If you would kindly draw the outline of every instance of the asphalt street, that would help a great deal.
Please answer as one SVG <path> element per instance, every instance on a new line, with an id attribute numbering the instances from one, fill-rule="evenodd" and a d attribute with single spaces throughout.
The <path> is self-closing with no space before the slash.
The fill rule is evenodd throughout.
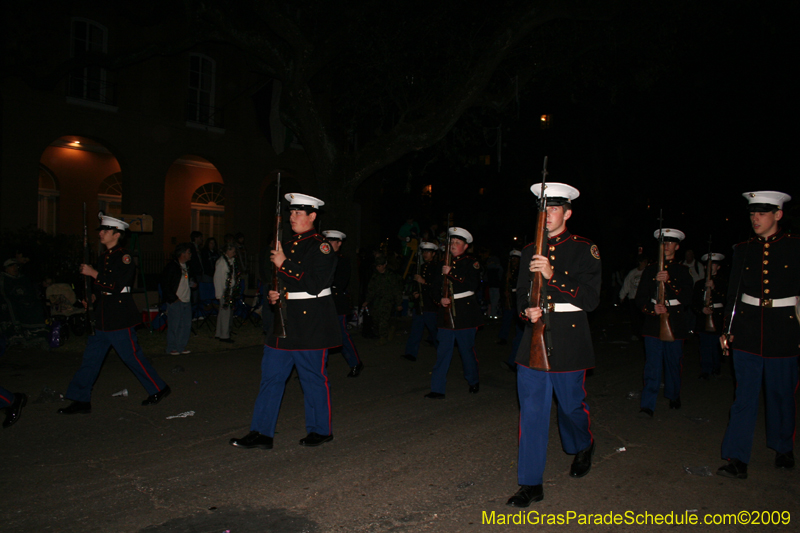
<path id="1" fill-rule="evenodd" d="M 445 400 L 426 400 L 435 350 L 424 344 L 416 364 L 402 359 L 404 334 L 385 347 L 355 335 L 366 368 L 359 378 L 346 378 L 348 369 L 342 354 L 332 353 L 328 368 L 332 393 L 334 441 L 312 449 L 297 445 L 305 434 L 302 391 L 294 374 L 287 385 L 273 450 L 244 450 L 228 446 L 228 439 L 247 434 L 260 377 L 261 346 L 181 356 L 150 354 L 156 368 L 172 388 L 172 395 L 156 406 L 141 407 L 146 392 L 112 351 L 94 388 L 92 414 L 66 416 L 55 413 L 63 405 L 40 394 L 45 387 L 64 392 L 81 359 L 78 353 L 9 351 L 0 362 L 0 384 L 30 396 L 19 423 L 0 432 L 0 529 L 4 532 L 310 532 L 615 531 L 668 530 L 676 525 L 654 525 L 657 515 L 674 522 L 697 516 L 696 531 L 796 531 L 800 522 L 800 467 L 790 471 L 774 469 L 774 452 L 766 448 L 763 413 L 759 418 L 748 480 L 732 480 L 715 475 L 734 388 L 730 365 L 724 364 L 722 375 L 708 382 L 696 379 L 700 372 L 696 340 L 687 341 L 683 366 L 682 410 L 668 410 L 668 401 L 661 397 L 653 420 L 637 416 L 643 364 L 643 343 L 631 341 L 629 329 L 612 310 L 591 317 L 598 363 L 586 380 L 592 429 L 597 445 L 592 470 L 584 479 L 569 478 L 571 458 L 562 451 L 553 408 L 543 502 L 532 504 L 521 525 L 519 511 L 504 504 L 516 490 L 518 410 L 515 375 L 500 367 L 510 348 L 495 344 L 499 324 L 491 322 L 478 333 L 481 393 L 469 395 L 458 356 L 452 361 Z M 736 520 L 749 520 L 751 525 L 702 525 L 740 512 Z M 569 521 L 568 525 L 537 525 L 543 519 Z M 580 519 L 609 520 L 612 524 L 581 524 Z M 111 396 L 125 388 L 130 396 Z"/>

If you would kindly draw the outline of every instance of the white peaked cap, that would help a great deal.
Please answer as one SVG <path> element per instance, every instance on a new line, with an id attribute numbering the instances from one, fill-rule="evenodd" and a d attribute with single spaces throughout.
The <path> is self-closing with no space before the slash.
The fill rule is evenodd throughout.
<path id="1" fill-rule="evenodd" d="M 123 231 L 129 228 L 129 224 L 121 220 L 105 215 L 101 212 L 97 214 L 100 221 L 100 227 L 97 229 L 117 229 Z"/>
<path id="2" fill-rule="evenodd" d="M 747 199 L 749 204 L 765 204 L 775 206 L 779 209 L 783 209 L 783 203 L 787 201 L 791 200 L 791 196 L 785 193 L 774 191 L 756 191 L 752 192 L 747 192 L 742 195 Z"/>
<path id="3" fill-rule="evenodd" d="M 424 251 L 434 251 L 438 249 L 437 245 L 435 243 L 429 242 L 422 242 L 420 246 L 421 250 Z"/>
<path id="4" fill-rule="evenodd" d="M 509 255 L 512 256 L 521 257 L 521 251 L 516 249 L 512 249 Z"/>
<path id="5" fill-rule="evenodd" d="M 576 188 L 566 184 L 565 183 L 545 183 L 545 192 L 548 200 L 560 198 L 566 202 L 570 202 L 579 197 L 580 193 Z M 541 183 L 536 183 L 529 189 L 539 198 L 541 198 Z"/>
<path id="6" fill-rule="evenodd" d="M 685 239 L 685 234 L 681 231 L 676 229 L 670 228 L 664 228 L 663 231 L 665 239 L 676 239 L 677 241 L 681 241 Z M 654 231 L 654 237 L 659 240 L 660 237 L 659 230 Z"/>
<path id="7" fill-rule="evenodd" d="M 324 201 L 321 200 L 312 196 L 298 193 L 287 193 L 284 198 L 289 201 L 290 207 L 295 206 L 309 207 L 316 209 L 324 205 Z"/>
<path id="8" fill-rule="evenodd" d="M 720 262 L 725 259 L 725 255 L 718 253 L 712 253 L 711 256 L 711 260 L 715 262 Z M 710 254 L 704 254 L 701 258 L 701 262 L 706 262 L 708 259 L 708 255 Z"/>
<path id="9" fill-rule="evenodd" d="M 326 230 L 322 232 L 325 237 L 329 239 L 345 240 L 346 236 L 343 232 L 342 232 L 335 230 Z"/>
<path id="10" fill-rule="evenodd" d="M 457 227 L 452 227 L 448 229 L 448 234 L 452 237 L 458 237 L 464 240 L 469 244 L 473 242 L 473 238 L 470 232 L 463 228 Z"/>

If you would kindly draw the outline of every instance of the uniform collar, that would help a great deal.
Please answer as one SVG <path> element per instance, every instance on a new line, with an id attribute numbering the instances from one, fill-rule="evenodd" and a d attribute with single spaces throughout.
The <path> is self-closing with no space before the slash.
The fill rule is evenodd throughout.
<path id="1" fill-rule="evenodd" d="M 562 242 L 570 237 L 570 234 L 566 226 L 563 231 L 557 235 L 553 236 L 548 236 L 548 242 L 553 244 Z"/>
<path id="2" fill-rule="evenodd" d="M 316 230 L 313 228 L 303 233 L 298 233 L 294 235 L 293 239 L 298 241 L 307 238 L 316 234 Z"/>
<path id="3" fill-rule="evenodd" d="M 777 240 L 783 236 L 783 232 L 781 228 L 779 228 L 777 232 L 772 235 L 768 237 L 764 238 L 765 237 L 756 236 L 757 241 L 763 243 L 772 242 L 776 240 Z"/>

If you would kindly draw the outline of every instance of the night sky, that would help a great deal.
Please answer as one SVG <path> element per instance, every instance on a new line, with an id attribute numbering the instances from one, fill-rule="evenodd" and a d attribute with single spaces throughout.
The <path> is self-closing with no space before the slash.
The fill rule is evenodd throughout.
<path id="1" fill-rule="evenodd" d="M 454 211 L 456 223 L 474 232 L 478 246 L 485 245 L 498 254 L 506 254 L 516 236 L 531 235 L 535 214 L 530 186 L 541 179 L 543 157 L 549 155 L 549 180 L 569 183 L 582 191 L 568 228 L 599 243 L 606 270 L 632 266 L 638 245 L 654 255 L 659 208 L 664 211 L 665 227 L 675 227 L 688 234 L 682 249 L 693 248 L 699 256 L 706 252 L 711 234 L 714 250 L 730 256 L 731 246 L 750 235 L 743 191 L 780 190 L 797 197 L 786 205 L 785 227 L 791 227 L 800 206 L 800 191 L 796 190 L 794 155 L 797 149 L 795 84 L 789 79 L 792 62 L 787 13 L 753 9 L 749 2 L 734 2 L 730 11 L 709 12 L 707 19 L 678 20 L 671 43 L 593 59 L 596 70 L 580 69 L 557 78 L 535 83 L 520 93 L 519 103 L 484 122 L 483 143 L 476 142 L 470 155 L 491 155 L 491 165 L 454 166 L 446 163 L 426 167 L 426 176 L 406 178 L 408 158 L 379 173 L 387 207 L 381 227 L 392 237 L 409 212 L 428 225 Z M 417 192 L 424 183 L 434 183 L 431 203 L 419 202 Z M 501 166 L 497 166 L 497 126 L 502 129 Z M 552 114 L 551 128 L 542 130 L 539 118 L 542 113 Z M 649 64 L 658 71 L 653 80 L 640 81 Z"/>

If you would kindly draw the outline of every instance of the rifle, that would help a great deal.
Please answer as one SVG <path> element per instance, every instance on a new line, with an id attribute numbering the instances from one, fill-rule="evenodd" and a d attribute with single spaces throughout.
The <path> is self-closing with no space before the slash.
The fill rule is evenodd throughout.
<path id="1" fill-rule="evenodd" d="M 274 314 L 273 331 L 277 338 L 287 338 L 286 327 L 286 311 L 282 287 L 278 275 L 278 268 L 273 262 L 273 274 L 272 283 L 273 289 L 279 293 L 279 298 L 274 307 Z M 281 208 L 280 185 L 281 174 L 278 171 L 277 184 L 276 223 L 275 222 L 274 245 L 274 250 L 277 250 L 282 236 L 282 223 Z"/>
<path id="2" fill-rule="evenodd" d="M 416 283 L 417 288 L 417 292 L 418 296 L 415 298 L 413 298 L 413 308 L 417 315 L 422 315 L 422 284 L 418 282 L 412 282 L 412 298 L 413 296 L 413 288 Z M 417 252 L 416 275 L 421 275 L 422 253 L 423 249 L 419 246 Z"/>
<path id="3" fill-rule="evenodd" d="M 706 284 L 704 298 L 704 307 L 712 308 L 712 313 L 705 316 L 705 321 L 704 330 L 709 333 L 715 333 L 716 329 L 713 316 L 712 299 L 711 288 L 707 286 L 712 276 L 712 250 L 711 245 L 712 241 L 710 235 L 709 240 L 709 250 L 707 258 L 706 273 L 706 277 L 705 282 Z"/>
<path id="4" fill-rule="evenodd" d="M 444 328 L 451 329 L 455 329 L 454 319 L 455 315 L 454 302 L 452 298 L 453 293 L 452 286 L 452 282 L 445 276 L 443 280 L 442 297 L 450 300 L 450 304 L 446 307 L 442 307 L 444 314 Z M 444 263 L 446 265 L 452 267 L 452 257 L 450 249 L 451 238 L 449 228 L 448 229 L 446 248 Z"/>
<path id="5" fill-rule="evenodd" d="M 659 340 L 664 341 L 671 342 L 675 340 L 669 321 L 669 311 L 659 315 L 660 326 L 659 333 Z M 663 228 L 663 217 L 660 209 L 659 222 L 660 220 L 659 237 L 659 247 L 658 272 L 665 271 L 665 252 Z M 666 302 L 666 291 L 665 282 L 659 280 L 657 290 L 657 303 L 664 306 Z"/>
<path id="6" fill-rule="evenodd" d="M 529 297 L 529 307 L 542 309 L 543 315 L 536 321 L 532 323 L 532 329 L 529 360 L 529 368 L 544 371 L 550 371 L 550 347 L 546 344 L 545 333 L 547 322 L 546 316 L 549 311 L 546 298 L 546 286 L 541 272 L 530 272 L 531 286 Z M 548 173 L 546 169 L 548 157 L 544 158 L 544 167 L 542 173 L 542 185 L 540 193 L 539 206 L 535 238 L 535 249 L 534 254 L 542 255 L 548 237 L 546 224 L 547 208 L 546 179 Z"/>
<path id="7" fill-rule="evenodd" d="M 84 296 L 86 300 L 86 312 L 85 314 L 90 336 L 95 334 L 93 312 L 92 292 L 91 288 L 92 284 L 90 276 L 84 276 Z M 86 204 L 84 201 L 83 206 L 83 256 L 84 264 L 90 264 L 90 253 L 88 241 L 88 230 L 86 216 Z"/>
<path id="8" fill-rule="evenodd" d="M 747 260 L 751 239 L 747 243 L 741 269 L 739 275 L 735 297 L 731 313 L 724 336 L 725 338 L 725 343 L 723 347 L 723 355 L 730 356 L 731 330 L 733 321 L 740 296 L 740 291 L 745 268 L 746 268 Z"/>

